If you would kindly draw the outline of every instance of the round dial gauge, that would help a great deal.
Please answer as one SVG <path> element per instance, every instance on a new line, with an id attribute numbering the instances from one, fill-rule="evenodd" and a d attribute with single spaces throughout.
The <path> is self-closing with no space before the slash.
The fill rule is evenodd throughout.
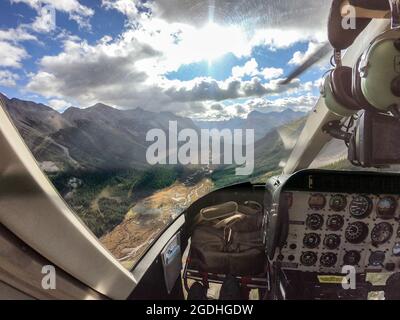
<path id="1" fill-rule="evenodd" d="M 386 242 L 392 237 L 393 233 L 393 229 L 392 225 L 386 222 L 382 222 L 382 223 L 377 224 L 373 229 L 371 233 L 371 239 L 373 244 L 377 245 L 382 244 Z"/>
<path id="2" fill-rule="evenodd" d="M 321 210 L 325 207 L 326 203 L 326 199 L 324 195 L 320 194 L 314 194 L 310 196 L 308 203 L 310 208 L 314 210 Z"/>
<path id="3" fill-rule="evenodd" d="M 343 261 L 344 265 L 347 265 L 354 266 L 359 264 L 361 258 L 361 254 L 357 251 L 353 250 L 346 252 L 343 258 Z"/>
<path id="4" fill-rule="evenodd" d="M 321 239 L 319 235 L 315 233 L 308 233 L 310 234 L 305 234 L 303 241 L 304 246 L 311 249 L 318 247 L 321 241 Z"/>
<path id="5" fill-rule="evenodd" d="M 348 225 L 345 231 L 345 237 L 348 242 L 354 244 L 358 244 L 364 241 L 368 235 L 369 229 L 367 225 L 365 223 L 361 222 L 355 222 Z"/>
<path id="6" fill-rule="evenodd" d="M 397 206 L 397 202 L 395 198 L 391 196 L 385 196 L 387 197 L 380 198 L 380 199 L 377 204 L 377 214 L 379 218 L 386 219 L 391 219 L 394 217 Z"/>
<path id="7" fill-rule="evenodd" d="M 306 225 L 309 229 L 313 230 L 317 230 L 321 228 L 323 224 L 324 221 L 322 215 L 318 214 L 312 214 L 308 216 L 306 220 Z"/>
<path id="8" fill-rule="evenodd" d="M 330 198 L 329 205 L 332 210 L 336 212 L 342 211 L 346 208 L 347 204 L 347 201 L 346 196 L 340 194 L 336 194 Z"/>
<path id="9" fill-rule="evenodd" d="M 400 256 L 400 242 L 396 242 L 393 247 L 392 252 L 393 255 L 396 256 Z"/>
<path id="10" fill-rule="evenodd" d="M 385 252 L 381 251 L 374 251 L 376 252 L 372 252 L 369 258 L 369 264 L 373 266 L 379 266 L 383 265 L 385 258 Z"/>
<path id="11" fill-rule="evenodd" d="M 371 213 L 372 209 L 372 200 L 367 196 L 363 195 L 359 195 L 359 196 L 354 197 L 349 206 L 349 211 L 352 216 L 356 218 L 361 219 L 366 217 Z"/>
<path id="12" fill-rule="evenodd" d="M 312 266 L 316 264 L 318 257 L 317 259 L 317 254 L 313 252 L 309 251 L 305 252 L 303 252 L 300 258 L 300 262 L 305 266 Z"/>
<path id="13" fill-rule="evenodd" d="M 338 248 L 341 242 L 340 236 L 339 236 L 335 234 L 327 234 L 325 238 L 323 244 L 324 242 L 324 246 L 331 250 Z"/>
<path id="14" fill-rule="evenodd" d="M 323 267 L 331 267 L 335 265 L 337 261 L 337 255 L 333 253 L 329 252 L 325 253 L 324 253 L 321 255 L 320 262 Z"/>
<path id="15" fill-rule="evenodd" d="M 344 223 L 344 219 L 342 216 L 338 215 L 331 215 L 333 216 L 329 216 L 327 222 L 327 228 L 332 231 L 337 231 L 341 229 L 343 227 Z"/>

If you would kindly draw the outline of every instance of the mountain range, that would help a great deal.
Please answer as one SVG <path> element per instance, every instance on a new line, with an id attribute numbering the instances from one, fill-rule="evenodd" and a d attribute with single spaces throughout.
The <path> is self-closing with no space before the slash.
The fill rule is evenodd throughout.
<path id="1" fill-rule="evenodd" d="M 257 111 L 253 111 L 248 114 L 246 118 L 241 118 L 237 117 L 223 121 L 195 121 L 195 124 L 202 129 L 217 129 L 219 130 L 228 129 L 232 130 L 237 129 L 254 129 L 255 133 L 255 140 L 261 139 L 273 129 L 294 121 L 306 115 L 304 112 L 294 111 L 291 109 L 287 109 L 281 112 L 273 112 L 265 113 Z"/>
<path id="2" fill-rule="evenodd" d="M 255 160 L 253 173 L 250 177 L 236 176 L 235 171 L 236 165 L 226 166 L 222 166 L 213 173 L 213 179 L 215 182 L 217 187 L 221 187 L 249 180 L 256 182 L 262 181 L 264 184 L 266 180 L 265 176 L 269 176 L 273 173 L 279 174 L 285 162 L 288 158 L 306 122 L 306 117 L 302 117 L 289 123 L 283 125 L 277 128 L 273 129 L 255 143 L 254 150 Z"/>
<path id="3" fill-rule="evenodd" d="M 139 108 L 128 110 L 120 110 L 100 103 L 85 109 L 71 107 L 61 114 L 47 106 L 28 101 L 23 101 L 15 98 L 11 99 L 2 96 L 9 114 L 27 144 L 39 162 L 44 165 L 52 163 L 60 170 L 77 169 L 81 168 L 92 169 L 115 169 L 134 168 L 139 169 L 147 166 L 145 156 L 149 142 L 146 142 L 146 133 L 153 128 L 159 128 L 166 131 L 168 127 L 169 121 L 176 121 L 178 125 L 178 130 L 186 128 L 198 129 L 190 119 L 177 116 L 169 112 L 152 113 Z"/>
<path id="4" fill-rule="evenodd" d="M 215 122 L 195 122 L 189 118 L 181 117 L 169 112 L 150 112 L 140 108 L 125 110 L 117 109 L 100 103 L 85 109 L 70 107 L 64 113 L 60 113 L 45 105 L 29 101 L 25 101 L 14 98 L 10 99 L 0 94 L 5 103 L 6 109 L 27 144 L 44 170 L 49 173 L 54 172 L 78 169 L 91 169 L 95 170 L 124 169 L 128 168 L 143 169 L 148 167 L 145 157 L 147 148 L 151 142 L 146 142 L 146 133 L 153 128 L 159 128 L 167 133 L 169 121 L 176 121 L 178 125 L 178 130 L 189 128 L 197 131 L 202 128 L 231 129 L 254 129 L 256 137 L 256 159 L 260 158 L 264 163 L 265 152 L 273 151 L 272 143 L 276 147 L 282 147 L 283 143 L 277 128 L 304 116 L 304 113 L 288 110 L 281 112 L 262 113 L 254 110 L 244 119 L 235 118 L 227 121 Z"/>

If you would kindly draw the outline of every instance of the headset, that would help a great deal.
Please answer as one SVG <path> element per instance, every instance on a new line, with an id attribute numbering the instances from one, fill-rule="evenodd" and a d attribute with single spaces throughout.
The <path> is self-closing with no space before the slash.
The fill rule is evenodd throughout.
<path id="1" fill-rule="evenodd" d="M 354 114 L 358 111 L 362 109 L 362 105 L 354 98 L 352 92 L 353 72 L 352 68 L 345 66 L 339 66 L 328 72 L 328 74 L 325 78 L 321 90 L 321 94 L 324 99 L 326 105 L 330 111 L 338 115 L 346 117 Z"/>
<path id="2" fill-rule="evenodd" d="M 331 10 L 328 29 L 329 40 L 335 49 L 334 57 L 335 61 L 335 68 L 329 71 L 324 80 L 321 89 L 321 93 L 329 110 L 338 115 L 346 117 L 354 114 L 363 109 L 373 112 L 390 113 L 400 116 L 400 29 L 397 25 L 377 36 L 370 44 L 368 48 L 359 58 L 354 68 L 341 65 L 341 50 L 345 49 L 350 46 L 357 36 L 363 31 L 371 20 L 365 19 L 358 19 L 358 30 L 345 30 L 341 27 L 340 0 L 334 0 Z M 389 5 L 396 0 L 392 0 L 385 3 L 387 8 L 392 10 L 392 15 L 395 10 Z M 363 3 L 368 5 L 368 0 Z"/>

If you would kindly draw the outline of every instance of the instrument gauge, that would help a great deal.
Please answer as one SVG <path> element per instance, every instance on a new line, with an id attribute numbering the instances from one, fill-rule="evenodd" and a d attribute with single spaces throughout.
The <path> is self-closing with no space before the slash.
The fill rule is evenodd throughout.
<path id="1" fill-rule="evenodd" d="M 357 263 L 359 263 L 361 259 L 361 253 L 355 250 L 351 250 L 351 251 L 346 252 L 343 258 L 343 261 L 344 265 L 354 266 L 359 264 Z"/>
<path id="2" fill-rule="evenodd" d="M 306 220 L 306 225 L 309 229 L 313 230 L 317 230 L 319 229 L 323 226 L 324 220 L 321 214 L 312 214 L 308 216 Z"/>
<path id="3" fill-rule="evenodd" d="M 327 220 L 327 228 L 332 231 L 337 231 L 341 229 L 343 227 L 344 223 L 344 219 L 342 216 L 335 214 L 336 215 L 329 216 Z"/>
<path id="4" fill-rule="evenodd" d="M 376 252 L 372 252 L 369 258 L 369 264 L 372 266 L 382 266 L 385 260 L 385 252 L 381 251 L 374 251 Z"/>
<path id="5" fill-rule="evenodd" d="M 383 244 L 389 240 L 392 237 L 393 233 L 393 229 L 392 225 L 386 222 L 382 222 L 382 223 L 377 224 L 373 229 L 371 233 L 371 239 L 373 244 L 378 245 Z"/>
<path id="6" fill-rule="evenodd" d="M 378 203 L 377 204 L 377 214 L 379 218 L 384 219 L 391 219 L 394 217 L 397 206 L 397 202 L 395 198 L 391 196 L 386 196 L 384 197 L 379 199 Z"/>
<path id="7" fill-rule="evenodd" d="M 347 201 L 346 196 L 345 196 L 341 194 L 336 194 L 330 198 L 329 205 L 330 207 L 333 211 L 338 212 L 342 211 L 346 208 L 347 204 Z"/>
<path id="8" fill-rule="evenodd" d="M 321 239 L 319 235 L 315 233 L 307 233 L 309 234 L 305 234 L 303 241 L 304 246 L 308 248 L 313 249 L 319 246 Z"/>
<path id="9" fill-rule="evenodd" d="M 351 215 L 355 218 L 362 219 L 366 217 L 371 213 L 373 204 L 372 205 L 372 200 L 367 196 L 363 195 L 359 195 L 354 197 L 349 206 L 349 211 Z"/>
<path id="10" fill-rule="evenodd" d="M 314 194 L 310 196 L 308 203 L 310 208 L 314 210 L 321 210 L 325 207 L 326 203 L 326 199 L 324 195 L 322 194 Z"/>
<path id="11" fill-rule="evenodd" d="M 332 267 L 336 264 L 337 260 L 337 255 L 333 253 L 329 252 L 325 253 L 324 253 L 321 255 L 320 262 L 323 267 Z"/>
<path id="12" fill-rule="evenodd" d="M 365 223 L 361 222 L 357 221 L 359 222 L 355 222 L 348 225 L 345 231 L 345 237 L 348 242 L 354 244 L 358 244 L 364 241 L 367 237 L 369 232 L 369 228 L 368 227 Z"/>
<path id="13" fill-rule="evenodd" d="M 305 266 L 309 266 L 308 267 L 315 265 L 315 262 L 316 264 L 318 258 L 316 253 L 309 251 L 305 252 L 303 252 L 300 258 L 300 262 Z"/>
<path id="14" fill-rule="evenodd" d="M 335 234 L 329 234 L 325 236 L 324 242 L 323 242 L 325 247 L 331 250 L 335 249 L 339 247 L 341 242 L 340 236 L 339 236 Z"/>

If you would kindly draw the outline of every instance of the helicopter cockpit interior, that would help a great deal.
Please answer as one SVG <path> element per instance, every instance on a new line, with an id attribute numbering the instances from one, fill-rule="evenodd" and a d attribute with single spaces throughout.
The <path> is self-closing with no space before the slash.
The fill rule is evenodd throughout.
<path id="1" fill-rule="evenodd" d="M 333 300 L 400 299 L 400 163 L 400 0 L 332 0 L 328 21 L 328 43 L 322 45 L 279 85 L 288 85 L 308 68 L 330 54 L 332 68 L 326 73 L 321 86 L 321 96 L 309 115 L 295 145 L 281 171 L 267 177 L 264 182 L 235 184 L 215 190 L 199 198 L 173 220 L 151 242 L 130 271 L 118 264 L 112 255 L 100 245 L 89 230 L 72 217 L 71 211 L 37 165 L 3 106 L 0 111 L 0 245 L 0 289 L 2 298 L 15 297 L 46 299 L 92 298 L 96 299 L 169 300 Z M 346 157 L 351 165 L 351 170 L 337 170 L 333 167 L 322 169 L 312 168 L 311 164 L 324 147 L 333 140 L 346 146 Z M 60 275 L 59 288 L 53 292 L 43 291 L 40 284 L 41 265 L 54 264 Z M 29 270 L 21 261 L 30 262 Z"/>

